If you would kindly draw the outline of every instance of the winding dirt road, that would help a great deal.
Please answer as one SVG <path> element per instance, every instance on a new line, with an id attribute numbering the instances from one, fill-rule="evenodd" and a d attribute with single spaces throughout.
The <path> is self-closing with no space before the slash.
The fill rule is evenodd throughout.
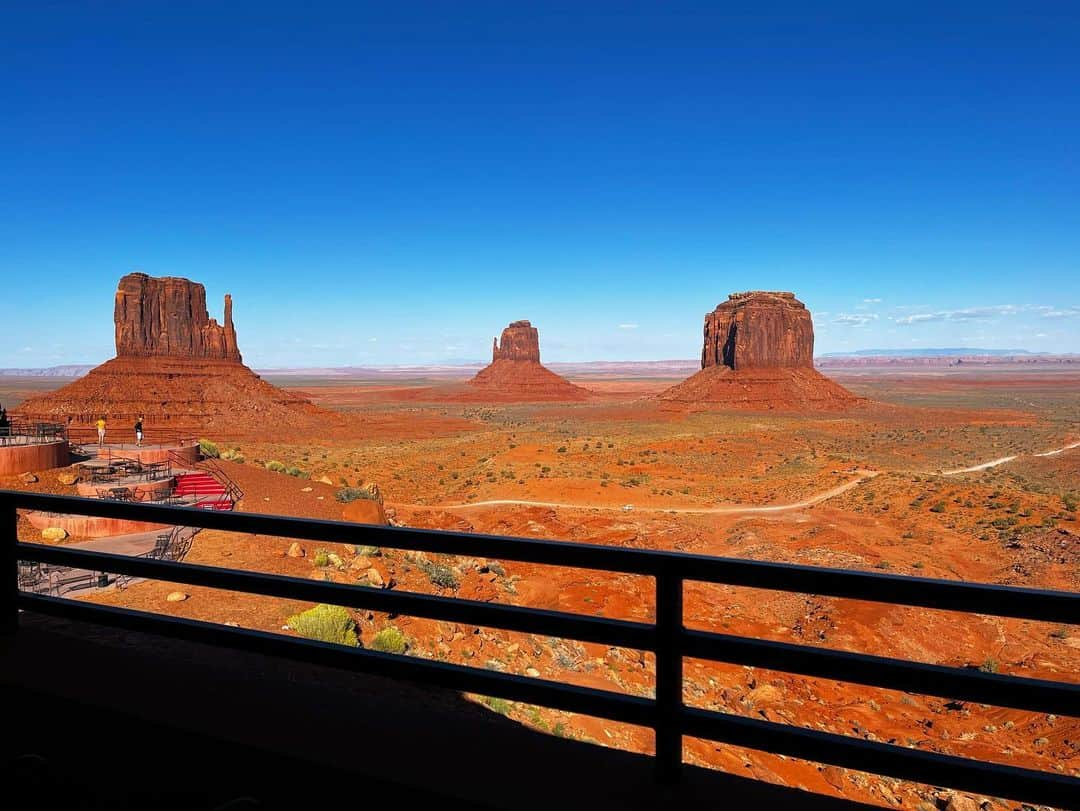
<path id="1" fill-rule="evenodd" d="M 505 505 L 532 506 L 553 508 L 660 513 L 695 514 L 738 514 L 777 513 L 810 507 L 845 492 L 878 475 L 879 471 L 859 470 L 856 477 L 842 484 L 813 495 L 801 501 L 775 505 L 730 505 L 710 507 L 677 507 L 631 506 L 631 511 L 624 507 L 607 504 L 520 500 L 516 499 L 495 499 L 462 504 L 438 505 L 400 505 L 420 509 L 462 510 Z"/>
<path id="2" fill-rule="evenodd" d="M 583 509 L 608 511 L 689 514 L 770 514 L 808 508 L 841 494 L 878 475 L 880 471 L 858 470 L 856 477 L 842 484 L 820 492 L 800 501 L 774 505 L 729 505 L 710 507 L 691 507 L 615 506 L 608 504 L 521 500 L 517 499 L 494 499 L 461 504 L 435 504 L 431 505 L 405 504 L 397 506 L 417 509 L 466 510 L 496 506 L 510 505 L 570 509 Z M 1010 455 L 976 465 L 942 472 L 946 476 L 989 469 L 1017 459 L 1020 455 Z M 1080 447 L 1080 440 L 1056 449 L 1031 455 L 1037 457 L 1049 457 Z"/>

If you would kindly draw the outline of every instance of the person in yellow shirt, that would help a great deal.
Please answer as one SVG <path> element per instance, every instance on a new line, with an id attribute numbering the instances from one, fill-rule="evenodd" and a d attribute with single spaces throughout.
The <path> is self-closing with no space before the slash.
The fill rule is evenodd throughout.
<path id="1" fill-rule="evenodd" d="M 99 447 L 104 446 L 106 431 L 106 419 L 102 416 L 97 422 L 96 424 L 98 436 L 98 443 Z"/>

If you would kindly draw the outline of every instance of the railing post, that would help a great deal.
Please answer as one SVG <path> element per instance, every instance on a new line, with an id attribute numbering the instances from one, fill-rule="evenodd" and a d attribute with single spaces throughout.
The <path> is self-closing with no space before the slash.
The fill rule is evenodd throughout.
<path id="1" fill-rule="evenodd" d="M 17 631 L 18 623 L 18 563 L 16 550 L 17 538 L 17 514 L 15 502 L 9 498 L 0 498 L 0 634 L 11 635 Z"/>
<path id="2" fill-rule="evenodd" d="M 655 751 L 657 779 L 664 784 L 678 781 L 682 765 L 682 733 L 681 726 L 683 663 L 680 637 L 683 626 L 683 580 L 681 576 L 666 572 L 656 575 L 656 620 L 657 638 L 656 661 L 656 702 Z"/>

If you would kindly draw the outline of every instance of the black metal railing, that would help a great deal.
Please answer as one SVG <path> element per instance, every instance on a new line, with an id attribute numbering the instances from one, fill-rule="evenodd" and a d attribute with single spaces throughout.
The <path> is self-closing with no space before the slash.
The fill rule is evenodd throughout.
<path id="1" fill-rule="evenodd" d="M 0 424 L 0 447 L 14 445 L 31 445 L 59 441 L 66 438 L 66 430 L 64 425 L 50 422 L 35 422 L 19 420 L 8 420 L 6 424 Z"/>
<path id="2" fill-rule="evenodd" d="M 802 675 L 1067 716 L 1080 716 L 1080 685 L 962 669 L 686 629 L 683 620 L 683 583 L 692 581 L 786 591 L 1067 624 L 1080 623 L 1079 594 L 603 546 L 178 508 L 0 491 L 0 541 L 3 582 L 0 622 L 14 634 L 19 609 L 277 655 L 535 704 L 653 728 L 656 736 L 656 768 L 660 780 L 675 780 L 682 764 L 682 737 L 687 735 L 919 782 L 1068 808 L 1080 807 L 1080 778 L 914 749 L 683 705 L 683 657 L 771 668 Z M 341 584 L 230 569 L 90 552 L 16 541 L 17 512 L 20 507 L 317 541 L 347 543 L 635 574 L 655 579 L 656 623 L 644 623 Z M 657 685 L 654 699 L 207 623 L 27 593 L 18 589 L 18 561 L 29 561 L 305 601 L 319 602 L 546 635 L 655 652 Z"/>

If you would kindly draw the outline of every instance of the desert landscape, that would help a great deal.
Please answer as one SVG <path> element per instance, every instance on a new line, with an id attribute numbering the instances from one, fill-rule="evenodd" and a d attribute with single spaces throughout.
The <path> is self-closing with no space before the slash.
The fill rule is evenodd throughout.
<path id="1" fill-rule="evenodd" d="M 133 273 L 119 281 L 114 311 L 117 357 L 79 377 L 0 376 L 0 399 L 19 420 L 66 422 L 76 434 L 104 416 L 121 438 L 143 416 L 147 434 L 189 435 L 244 495 L 231 508 L 250 512 L 571 541 L 1070 591 L 1080 589 L 1080 365 L 1061 362 L 874 363 L 833 361 L 815 369 L 813 318 L 793 293 L 734 293 L 705 317 L 700 363 L 578 365 L 559 374 L 541 364 L 541 326 L 513 320 L 494 342 L 492 364 L 477 370 L 251 372 L 243 363 L 228 297 L 222 325 L 209 318 L 201 284 Z M 691 659 L 685 666 L 684 699 L 689 705 L 990 761 L 1080 776 L 1080 721 Z M 1064 626 L 830 598 L 689 583 L 686 594 L 688 625 L 726 633 L 1060 681 L 1080 682 L 1080 629 Z M 653 620 L 652 589 L 635 577 L 395 549 L 313 544 L 207 530 L 195 534 L 183 560 L 377 588 L 423 592 L 621 619 Z M 384 651 L 649 696 L 656 678 L 651 654 L 572 641 L 345 608 L 343 641 Z M 972 809 L 988 799 L 688 738 L 684 756 L 690 763 L 886 807 Z M 82 591 L 72 598 L 287 634 L 304 633 L 312 605 L 135 580 Z M 559 711 L 478 697 L 492 711 L 551 734 L 637 751 L 652 751 L 652 731 Z M 73 495 L 86 469 L 78 465 L 0 476 L 0 487 Z M 22 516 L 21 537 L 38 540 L 44 531 Z M 87 543 L 76 531 L 50 543 Z"/>

